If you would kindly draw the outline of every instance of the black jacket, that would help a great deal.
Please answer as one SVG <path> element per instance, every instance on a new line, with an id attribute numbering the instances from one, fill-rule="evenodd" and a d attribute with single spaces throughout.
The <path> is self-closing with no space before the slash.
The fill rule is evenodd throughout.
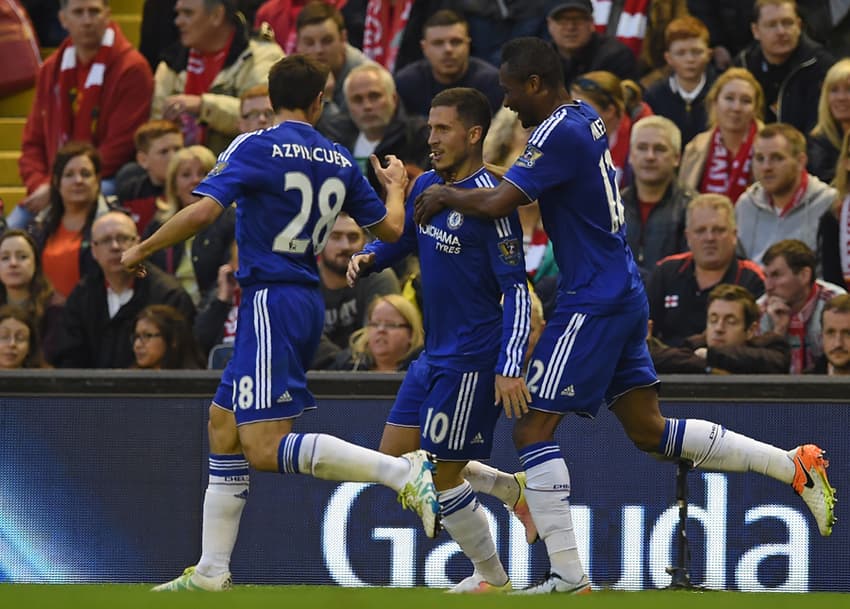
<path id="1" fill-rule="evenodd" d="M 657 372 L 661 374 L 690 373 L 774 374 L 786 374 L 790 365 L 790 347 L 785 337 L 772 333 L 754 337 L 742 345 L 708 348 L 706 359 L 696 356 L 693 352 L 698 348 L 707 347 L 705 332 L 687 338 L 681 347 L 670 347 L 655 339 L 650 339 L 649 343 L 650 353 Z"/>
<path id="2" fill-rule="evenodd" d="M 765 87 L 767 64 L 758 41 L 754 42 L 740 53 L 734 60 L 735 65 L 748 69 L 762 85 L 765 90 L 765 124 L 774 121 L 789 123 L 805 134 L 809 133 L 817 121 L 817 111 L 822 83 L 826 73 L 835 61 L 834 57 L 820 45 L 801 35 L 799 45 L 786 62 L 788 70 L 779 87 L 775 120 L 769 107 L 767 98 L 769 94 Z"/>
<path id="3" fill-rule="evenodd" d="M 687 102 L 677 93 L 672 90 L 670 86 L 669 78 L 662 78 L 649 87 L 644 96 L 644 100 L 651 108 L 654 113 L 665 117 L 673 121 L 679 128 L 681 132 L 681 147 L 683 151 L 686 144 L 695 136 L 708 129 L 707 114 L 705 103 L 705 98 L 717 75 L 713 69 L 709 69 L 706 78 L 706 82 L 699 94 L 692 102 Z"/>
<path id="4" fill-rule="evenodd" d="M 387 154 L 393 154 L 405 163 L 411 163 L 425 170 L 430 169 L 427 122 L 419 115 L 408 115 L 400 102 L 397 110 L 386 130 L 384 137 L 373 152 L 380 158 Z M 325 137 L 344 146 L 352 152 L 360 131 L 347 113 L 340 113 L 333 117 L 324 125 L 320 123 L 319 127 Z M 380 193 L 382 188 L 372 167 L 368 163 L 366 175 L 373 188 Z"/>
<path id="5" fill-rule="evenodd" d="M 817 136 L 807 135 L 807 155 L 808 159 L 807 168 L 808 172 L 818 177 L 824 182 L 828 184 L 832 182 L 836 174 L 836 167 L 840 152 L 825 135 L 819 135 Z"/>
<path id="6" fill-rule="evenodd" d="M 58 338 L 54 360 L 57 367 L 72 368 L 128 368 L 135 360 L 130 338 L 134 330 L 134 318 L 145 307 L 152 304 L 168 304 L 178 309 L 191 324 L 195 314 L 195 308 L 189 296 L 174 278 L 164 273 L 152 265 L 147 265 L 147 276 L 135 280 L 133 288 L 134 292 L 129 302 L 122 306 L 113 318 L 109 317 L 105 280 L 100 268 L 82 279 L 70 295 L 65 305 L 63 327 Z"/>
<path id="7" fill-rule="evenodd" d="M 832 210 L 827 210 L 820 219 L 817 232 L 817 249 L 819 276 L 829 282 L 850 290 L 850 286 L 845 283 L 844 276 L 841 264 L 839 232 L 839 219 Z"/>
<path id="8" fill-rule="evenodd" d="M 627 79 L 638 80 L 637 59 L 629 47 L 615 38 L 607 35 L 594 32 L 588 44 L 572 57 L 566 58 L 560 55 L 564 77 L 564 81 L 567 87 L 579 76 L 588 72 L 602 70 L 611 72 L 621 79 Z"/>

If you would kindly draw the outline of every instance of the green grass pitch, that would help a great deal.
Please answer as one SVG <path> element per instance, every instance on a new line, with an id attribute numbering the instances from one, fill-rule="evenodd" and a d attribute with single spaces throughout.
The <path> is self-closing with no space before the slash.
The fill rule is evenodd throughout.
<path id="1" fill-rule="evenodd" d="M 527 608 L 628 609 L 800 609 L 837 609 L 850 606 L 850 594 L 826 593 L 793 594 L 760 594 L 729 592 L 646 591 L 636 592 L 596 591 L 590 595 L 566 598 L 561 595 L 524 597 L 498 596 L 449 595 L 441 591 L 429 589 L 350 588 L 311 586 L 237 586 L 227 593 L 151 593 L 148 585 L 34 585 L 0 584 L 0 606 L 8 609 L 50 607 L 90 609 L 163 608 L 231 609 L 250 606 L 256 609 L 414 609 L 434 607 L 441 609 L 473 609 Z"/>

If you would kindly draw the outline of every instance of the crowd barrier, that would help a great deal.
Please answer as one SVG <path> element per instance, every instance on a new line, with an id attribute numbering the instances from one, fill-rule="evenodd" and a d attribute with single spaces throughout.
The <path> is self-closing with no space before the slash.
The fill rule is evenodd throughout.
<path id="1" fill-rule="evenodd" d="M 214 372 L 58 371 L 0 373 L 0 582 L 159 582 L 172 578 L 199 556 L 202 499 L 206 483 L 206 409 L 219 377 Z M 254 473 L 231 569 L 237 583 L 447 587 L 470 573 L 471 567 L 448 536 L 427 540 L 414 514 L 400 510 L 392 492 L 376 485 L 326 482 L 307 477 Z M 751 591 L 850 591 L 850 529 L 841 515 L 831 538 L 822 538 L 805 505 L 788 486 L 761 476 L 693 471 L 689 475 L 690 579 L 709 588 Z M 557 435 L 571 470 L 573 515 L 581 556 L 595 586 L 631 590 L 667 587 L 671 579 L 664 569 L 676 563 L 675 465 L 644 455 L 628 441 L 612 414 L 603 411 L 594 421 L 570 416 Z M 667 416 L 703 418 L 785 448 L 812 441 L 827 449 L 833 486 L 846 490 L 850 455 L 850 384 L 830 377 L 664 377 L 661 404 Z M 387 411 L 400 381 L 400 375 L 315 373 L 309 378 L 320 407 L 297 422 L 296 431 L 323 431 L 369 447 L 377 448 Z M 517 588 L 544 575 L 547 565 L 543 544 L 526 545 L 522 526 L 494 499 L 482 498 L 502 559 Z M 519 466 L 510 441 L 510 422 L 502 419 L 498 426 L 492 464 L 509 471 Z"/>

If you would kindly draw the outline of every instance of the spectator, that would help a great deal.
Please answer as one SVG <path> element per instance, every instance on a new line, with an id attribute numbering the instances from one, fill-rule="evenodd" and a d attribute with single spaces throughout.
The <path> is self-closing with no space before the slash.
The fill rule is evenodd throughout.
<path id="1" fill-rule="evenodd" d="M 205 300 L 209 291 L 215 287 L 219 267 L 230 259 L 230 248 L 235 236 L 235 207 L 231 206 L 210 225 L 186 241 L 161 250 L 150 256 L 149 261 L 170 275 L 174 275 L 196 305 Z M 144 237 L 151 235 L 170 218 L 182 209 L 196 202 L 199 198 L 193 191 L 201 181 L 215 166 L 215 158 L 210 150 L 202 146 L 194 145 L 178 151 L 172 158 L 168 166 L 165 198 L 146 231 Z"/>
<path id="2" fill-rule="evenodd" d="M 667 27 L 665 34 L 666 48 L 664 58 L 672 73 L 669 77 L 659 79 L 648 88 L 644 97 L 654 113 L 667 117 L 680 128 L 683 147 L 699 133 L 707 129 L 706 96 L 715 78 L 713 69 L 709 71 L 710 51 L 708 46 L 709 34 L 705 26 L 694 17 L 686 16 L 673 20 Z"/>
<path id="3" fill-rule="evenodd" d="M 264 84 L 258 84 L 243 92 L 240 96 L 240 118 L 238 124 L 240 133 L 245 133 L 267 128 L 275 124 L 275 114 L 270 102 L 268 86 Z"/>
<path id="4" fill-rule="evenodd" d="M 19 170 L 28 194 L 8 218 L 9 228 L 23 228 L 49 204 L 50 169 L 54 166 L 58 148 L 71 141 L 85 141 L 96 147 L 103 164 L 100 173 L 102 179 L 111 179 L 120 167 L 133 158 L 133 133 L 148 117 L 153 86 L 151 71 L 145 60 L 126 39 L 117 24 L 110 20 L 110 11 L 106 0 L 62 0 L 59 16 L 69 35 L 55 52 L 49 56 L 40 69 L 36 87 L 35 98 L 24 128 Z M 107 193 L 111 195 L 111 186 L 107 183 Z M 84 83 L 78 92 L 79 83 Z"/>
<path id="5" fill-rule="evenodd" d="M 398 280 L 392 269 L 387 269 L 360 279 L 354 287 L 349 287 L 346 277 L 349 260 L 353 254 L 362 250 L 366 243 L 366 234 L 347 213 L 340 213 L 332 227 L 325 246 L 318 258 L 318 266 L 325 309 L 324 334 L 340 349 L 344 349 L 348 346 L 351 335 L 362 326 L 366 318 L 368 305 L 378 296 L 390 294 L 397 294 L 401 291 Z M 314 367 L 321 367 L 322 362 L 314 359 Z M 325 360 L 333 354 L 323 354 Z"/>
<path id="6" fill-rule="evenodd" d="M 205 367 L 205 363 L 193 336 L 188 320 L 174 307 L 167 305 L 149 305 L 139 312 L 135 319 L 134 331 L 131 337 L 135 362 L 132 367 L 139 369 L 197 369 Z"/>
<path id="7" fill-rule="evenodd" d="M 45 276 L 53 287 L 60 303 L 65 300 L 83 276 L 95 268 L 91 250 L 91 227 L 94 220 L 114 207 L 113 201 L 101 195 L 99 181 L 101 161 L 97 151 L 88 143 L 70 142 L 57 151 L 54 162 L 49 193 L 49 204 L 44 213 L 29 228 L 37 244 Z"/>
<path id="8" fill-rule="evenodd" d="M 818 97 L 825 74 L 835 60 L 828 51 L 802 34 L 795 0 L 756 0 L 752 20 L 752 30 L 755 41 L 735 58 L 734 63 L 749 70 L 761 84 L 764 92 L 764 105 L 763 114 L 766 123 L 779 122 L 789 123 L 805 134 L 815 126 L 817 118 Z"/>
<path id="9" fill-rule="evenodd" d="M 836 169 L 834 184 L 837 195 L 831 208 L 821 216 L 818 227 L 817 240 L 818 267 L 821 278 L 850 290 L 850 130 L 844 137 Z"/>
<path id="10" fill-rule="evenodd" d="M 39 347 L 37 327 L 31 315 L 25 310 L 20 307 L 8 304 L 0 306 L 0 369 L 7 370 L 25 368 L 41 368 L 45 367 Z"/>
<path id="11" fill-rule="evenodd" d="M 628 46 L 611 36 L 597 32 L 594 23 L 594 11 L 591 0 L 573 0 L 557 3 L 549 12 L 547 18 L 547 26 L 554 47 L 557 51 L 562 63 L 565 84 L 568 90 L 575 79 L 580 75 L 590 72 L 607 71 L 615 74 L 618 78 L 636 80 L 638 76 L 636 56 Z"/>
<path id="12" fill-rule="evenodd" d="M 58 304 L 52 287 L 44 276 L 35 241 L 27 232 L 17 229 L 11 229 L 0 235 L 0 305 L 14 305 L 23 309 L 32 320 L 37 332 L 41 347 L 39 351 L 51 360 L 62 317 L 62 307 Z"/>
<path id="13" fill-rule="evenodd" d="M 471 42 L 471 55 L 498 67 L 501 62 L 501 46 L 511 39 L 526 36 L 544 37 L 546 33 L 545 15 L 547 6 L 552 6 L 552 0 L 509 0 L 501 2 L 493 2 L 489 0 L 461 0 L 455 3 L 468 20 Z"/>
<path id="14" fill-rule="evenodd" d="M 350 72 L 343 86 L 349 113 L 341 113 L 328 120 L 320 130 L 328 138 L 343 145 L 351 151 L 361 170 L 378 193 L 382 188 L 368 160 L 371 153 L 382 159 L 388 154 L 393 154 L 402 160 L 408 168 L 411 181 L 430 166 L 427 122 L 420 116 L 408 116 L 399 101 L 392 75 L 382 66 L 370 62 L 356 67 Z"/>
<path id="15" fill-rule="evenodd" d="M 827 73 L 822 86 L 818 106 L 818 120 L 809 137 L 807 146 L 808 162 L 808 171 L 829 184 L 836 175 L 836 165 L 843 136 L 850 131 L 850 58 L 845 58 L 834 64 Z"/>
<path id="16" fill-rule="evenodd" d="M 805 138 L 796 128 L 784 123 L 777 123 L 764 126 L 753 143 L 753 173 L 756 181 L 739 199 L 735 209 L 739 232 L 739 237 L 743 250 L 748 257 L 759 262 L 770 245 L 784 239 L 800 239 L 811 249 L 816 249 L 818 224 L 821 217 L 835 201 L 837 191 L 806 172 Z"/>
<path id="17" fill-rule="evenodd" d="M 343 88 L 343 84 L 349 72 L 355 67 L 370 60 L 362 52 L 348 43 L 344 19 L 339 10 L 330 4 L 314 0 L 306 5 L 299 13 L 296 22 L 297 37 L 296 42 L 296 51 L 314 58 L 329 66 L 334 82 L 332 102 L 340 112 L 346 111 L 346 102 Z"/>
<path id="18" fill-rule="evenodd" d="M 497 69 L 483 60 L 470 56 L 470 41 L 468 24 L 461 15 L 449 10 L 440 10 L 433 14 L 424 24 L 421 44 L 424 58 L 414 62 L 397 72 L 395 79 L 399 95 L 407 112 L 424 117 L 429 115 L 431 101 L 436 94 L 450 87 L 470 87 L 480 90 L 487 97 L 494 114 L 501 106 L 504 95 L 499 84 Z"/>
<path id="19" fill-rule="evenodd" d="M 639 99 L 639 91 L 636 84 L 630 81 L 621 81 L 614 73 L 603 71 L 586 73 L 574 80 L 570 88 L 572 97 L 590 104 L 604 121 L 613 163 L 617 173 L 619 186 L 623 186 L 629 182 L 626 176 L 631 130 L 634 121 L 652 115 L 651 109 Z"/>
<path id="20" fill-rule="evenodd" d="M 636 122 L 631 133 L 630 160 L 634 178 L 633 184 L 622 191 L 622 201 L 625 209 L 626 231 L 627 240 L 643 275 L 648 275 L 661 258 L 684 251 L 687 247 L 684 233 L 687 204 L 697 193 L 678 184 L 676 173 L 680 158 L 680 131 L 672 121 L 660 116 L 650 116 Z"/>
<path id="21" fill-rule="evenodd" d="M 135 224 L 129 216 L 119 211 L 111 211 L 97 219 L 92 226 L 92 251 L 98 266 L 96 271 L 86 276 L 70 295 L 64 309 L 64 319 L 55 360 L 57 366 L 65 368 L 128 368 L 134 361 L 131 339 L 135 326 L 136 315 L 145 307 L 152 304 L 168 304 L 174 306 L 189 320 L 194 319 L 195 309 L 189 296 L 174 278 L 167 275 L 152 265 L 147 265 L 145 277 L 138 277 L 124 269 L 120 261 L 122 253 L 139 239 Z"/>
<path id="22" fill-rule="evenodd" d="M 793 374 L 798 374 L 812 367 L 817 359 L 823 355 L 821 316 L 827 302 L 835 296 L 846 292 L 840 287 L 815 278 L 815 253 L 802 241 L 795 239 L 786 239 L 773 244 L 764 254 L 765 282 L 766 292 L 758 301 L 762 311 L 760 326 L 762 334 L 772 331 L 787 338 L 791 349 L 791 361 L 789 371 Z"/>
<path id="23" fill-rule="evenodd" d="M 758 336 L 760 310 L 752 294 L 739 285 L 720 284 L 709 292 L 706 326 L 706 332 L 686 338 L 682 348 L 668 347 L 656 339 L 649 339 L 650 351 L 657 373 L 769 374 L 787 373 L 790 361 L 790 353 L 788 344 L 784 337 L 771 332 Z"/>
<path id="24" fill-rule="evenodd" d="M 291 54 L 296 51 L 296 20 L 304 6 L 313 0 L 265 0 L 256 11 L 253 21 L 254 30 L 259 30 L 263 23 L 267 23 L 274 33 L 275 41 L 283 50 L 285 54 Z M 347 0 L 323 0 L 324 2 L 333 6 L 337 9 L 341 9 L 347 4 Z"/>
<path id="25" fill-rule="evenodd" d="M 424 333 L 421 316 L 415 306 L 402 296 L 397 294 L 388 294 L 374 298 L 367 311 L 367 323 L 351 335 L 348 348 L 339 354 L 330 369 L 387 372 L 406 370 L 409 365 L 421 352 L 424 342 Z"/>
<path id="26" fill-rule="evenodd" d="M 185 145 L 204 144 L 217 154 L 224 150 L 234 136 L 238 134 L 240 95 L 249 88 L 266 81 L 269 69 L 283 54 L 279 46 L 271 40 L 259 40 L 249 39 L 243 17 L 230 0 L 178 0 L 176 22 L 180 35 L 180 44 L 175 44 L 164 52 L 155 73 L 155 87 L 151 118 L 164 118 L 178 123 L 183 133 Z"/>
<path id="27" fill-rule="evenodd" d="M 686 338 L 705 330 L 708 295 L 715 286 L 722 283 L 744 286 L 757 298 L 764 292 L 764 275 L 760 266 L 749 260 L 735 258 L 737 239 L 734 210 L 728 198 L 718 194 L 703 194 L 692 199 L 687 208 L 685 233 L 690 251 L 662 259 L 655 268 L 648 282 L 648 296 L 654 336 L 668 345 L 675 347 L 681 346 Z"/>
<path id="28" fill-rule="evenodd" d="M 712 51 L 714 65 L 719 72 L 725 71 L 732 63 L 732 59 L 753 41 L 753 35 L 750 23 L 753 12 L 754 0 L 687 0 L 689 13 L 705 24 L 709 31 L 710 37 L 709 45 Z"/>
<path id="29" fill-rule="evenodd" d="M 116 180 L 116 192 L 119 203 L 130 215 L 136 223 L 139 232 L 143 233 L 149 223 L 152 219 L 157 208 L 157 200 L 163 195 L 168 165 L 173 155 L 183 147 L 183 136 L 178 126 L 171 121 L 151 120 L 139 127 L 134 135 L 134 141 L 136 149 L 136 161 L 140 171 L 122 169 Z"/>
<path id="30" fill-rule="evenodd" d="M 752 181 L 752 144 L 761 125 L 763 98 L 761 86 L 747 70 L 739 68 L 730 68 L 715 80 L 706 97 L 709 129 L 695 136 L 685 147 L 680 170 L 680 179 L 682 183 L 702 193 L 713 193 L 726 195 L 734 203 Z"/>
<path id="31" fill-rule="evenodd" d="M 850 295 L 843 294 L 833 297 L 827 301 L 821 314 L 822 340 L 824 355 L 816 361 L 814 368 L 809 372 L 839 376 L 850 375 Z"/>

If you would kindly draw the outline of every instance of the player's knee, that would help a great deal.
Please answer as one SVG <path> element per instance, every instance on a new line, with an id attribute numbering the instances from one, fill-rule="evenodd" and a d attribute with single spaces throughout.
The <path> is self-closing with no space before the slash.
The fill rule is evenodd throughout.
<path id="1" fill-rule="evenodd" d="M 211 452 L 223 454 L 234 454 L 240 452 L 240 445 L 238 433 L 233 414 L 218 407 L 211 405 L 209 409 L 208 434 Z"/>

